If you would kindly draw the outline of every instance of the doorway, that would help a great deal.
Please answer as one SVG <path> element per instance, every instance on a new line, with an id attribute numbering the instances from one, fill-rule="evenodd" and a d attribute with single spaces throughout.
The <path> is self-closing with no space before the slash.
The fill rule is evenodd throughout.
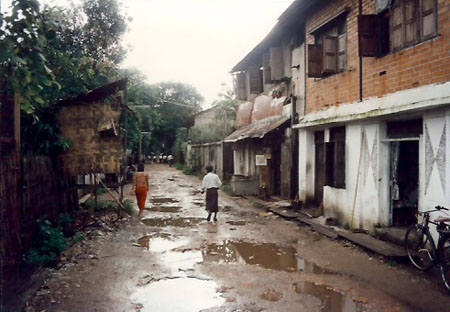
<path id="1" fill-rule="evenodd" d="M 316 205 L 320 205 L 323 200 L 323 189 L 325 185 L 325 150 L 324 135 L 324 131 L 314 131 L 315 151 L 315 170 L 314 193 L 314 201 Z"/>
<path id="2" fill-rule="evenodd" d="M 419 171 L 419 141 L 414 139 L 406 140 L 394 141 L 390 143 L 390 153 L 391 163 L 390 168 L 391 202 L 391 225 L 395 227 L 406 227 L 417 222 L 415 215 L 418 210 Z"/>

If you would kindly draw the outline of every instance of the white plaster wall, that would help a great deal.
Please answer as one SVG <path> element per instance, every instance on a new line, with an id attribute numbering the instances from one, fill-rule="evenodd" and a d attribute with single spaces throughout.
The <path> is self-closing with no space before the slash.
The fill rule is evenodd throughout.
<path id="1" fill-rule="evenodd" d="M 292 67 L 292 77 L 293 93 L 297 98 L 297 106 L 296 108 L 299 116 L 303 116 L 305 112 L 304 108 L 305 98 L 305 54 L 305 44 L 303 44 L 292 51 L 292 66 L 298 66 L 299 64 L 299 69 Z"/>
<path id="2" fill-rule="evenodd" d="M 362 155 L 360 171 L 359 187 L 360 189 L 359 197 L 360 226 L 365 229 L 372 229 L 374 224 L 378 223 L 381 209 L 382 210 L 388 209 L 388 207 L 379 204 L 379 193 L 380 187 L 386 187 L 379 184 L 379 172 L 378 167 L 381 166 L 389 167 L 388 158 L 382 159 L 383 163 L 379 163 L 380 159 L 378 156 L 380 143 L 379 132 L 379 123 L 373 123 L 371 124 L 365 124 L 362 129 L 364 134 L 363 138 Z"/>
<path id="3" fill-rule="evenodd" d="M 379 210 L 378 215 L 379 213 L 378 221 L 381 226 L 390 226 L 391 212 L 390 201 L 391 203 L 390 184 L 390 165 L 389 142 L 383 142 L 387 137 L 387 131 L 386 122 L 381 121 L 378 128 L 379 134 L 379 141 L 380 139 L 378 158 L 378 186 Z"/>
<path id="4" fill-rule="evenodd" d="M 423 118 L 424 123 L 423 134 L 423 146 L 422 153 L 423 163 L 421 167 L 422 172 L 421 177 L 419 195 L 421 198 L 421 204 L 418 209 L 422 211 L 432 210 L 437 205 L 441 205 L 450 208 L 449 188 L 450 170 L 449 160 L 450 154 L 449 138 L 450 140 L 449 128 L 450 124 L 449 119 L 449 110 L 446 111 L 437 111 L 426 114 Z M 437 243 L 438 235 L 434 227 L 432 227 L 432 233 Z M 432 213 L 432 219 L 444 213 Z"/>
<path id="5" fill-rule="evenodd" d="M 307 198 L 312 198 L 314 195 L 314 138 L 313 131 L 308 130 L 304 129 L 299 129 L 299 199 L 304 202 L 305 202 Z"/>

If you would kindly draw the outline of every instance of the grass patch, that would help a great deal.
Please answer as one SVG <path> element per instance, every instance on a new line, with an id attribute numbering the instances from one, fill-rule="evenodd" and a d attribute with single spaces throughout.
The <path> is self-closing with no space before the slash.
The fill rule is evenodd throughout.
<path id="1" fill-rule="evenodd" d="M 230 196 L 236 196 L 236 195 L 233 191 L 229 182 L 228 181 L 224 181 L 222 188 L 223 191 Z"/>

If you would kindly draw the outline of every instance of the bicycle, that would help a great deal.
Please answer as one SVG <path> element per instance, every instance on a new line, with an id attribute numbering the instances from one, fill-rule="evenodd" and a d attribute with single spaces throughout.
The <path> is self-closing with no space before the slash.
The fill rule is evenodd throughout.
<path id="1" fill-rule="evenodd" d="M 449 209 L 441 206 L 436 206 L 434 210 L 417 213 L 416 217 L 422 216 L 422 220 L 420 223 L 412 225 L 407 229 L 405 236 L 405 243 L 406 251 L 410 260 L 415 267 L 423 271 L 427 271 L 433 266 L 439 264 L 441 272 L 442 279 L 446 288 L 450 291 L 450 225 L 446 223 L 450 221 L 450 216 L 440 216 L 433 221 L 430 220 L 430 213 L 440 211 L 449 211 Z M 431 234 L 429 228 L 430 223 L 435 225 L 439 236 L 437 247 Z"/>

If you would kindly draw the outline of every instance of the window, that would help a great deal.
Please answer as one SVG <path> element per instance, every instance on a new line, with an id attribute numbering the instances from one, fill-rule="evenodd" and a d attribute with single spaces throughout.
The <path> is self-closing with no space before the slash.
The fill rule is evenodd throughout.
<path id="1" fill-rule="evenodd" d="M 326 171 L 326 185 L 338 188 L 345 188 L 345 127 L 336 127 L 330 129 L 330 141 L 326 143 L 326 161 L 325 165 Z"/>
<path id="2" fill-rule="evenodd" d="M 437 35 L 437 19 L 436 0 L 393 0 L 391 6 L 386 10 L 376 15 L 364 15 L 359 18 L 359 23 L 360 51 L 362 56 L 382 56 L 387 54 L 413 45 L 433 37 Z"/>
<path id="3" fill-rule="evenodd" d="M 347 45 L 346 22 L 346 14 L 341 14 L 341 16 L 328 23 L 315 32 L 315 45 L 308 45 L 308 76 L 317 78 L 324 77 L 344 71 L 347 65 Z"/>

